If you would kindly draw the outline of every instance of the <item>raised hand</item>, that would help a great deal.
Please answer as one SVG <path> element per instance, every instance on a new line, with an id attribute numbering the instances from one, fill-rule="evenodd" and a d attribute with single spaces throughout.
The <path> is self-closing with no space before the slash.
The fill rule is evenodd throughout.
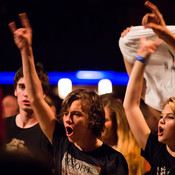
<path id="1" fill-rule="evenodd" d="M 129 26 L 131 27 L 128 27 L 124 30 L 123 31 L 121 34 L 121 37 L 124 37 L 131 29 L 132 27 L 133 29 L 133 26 Z"/>
<path id="2" fill-rule="evenodd" d="M 157 48 L 163 41 L 160 39 L 156 39 L 155 41 L 149 40 L 147 40 L 145 36 L 142 36 L 140 40 L 140 43 L 139 48 L 137 52 L 137 54 L 145 58 L 146 58 L 150 57 L 148 56 L 155 52 Z"/>
<path id="3" fill-rule="evenodd" d="M 146 28 L 151 28 L 159 38 L 163 38 L 165 33 L 166 33 L 168 29 L 167 28 L 163 17 L 158 8 L 152 3 L 148 1 L 146 1 L 144 5 L 149 9 L 153 12 L 152 13 L 148 13 L 143 17 L 142 21 L 142 25 Z"/>
<path id="4" fill-rule="evenodd" d="M 142 20 L 142 24 L 145 28 L 149 28 L 153 29 L 154 33 L 161 39 L 165 41 L 168 45 L 175 56 L 175 35 L 169 30 L 168 29 L 166 25 L 163 17 L 159 10 L 155 5 L 148 1 L 146 1 L 145 4 L 145 6 L 151 10 L 152 12 L 145 15 Z"/>
<path id="5" fill-rule="evenodd" d="M 32 29 L 28 18 L 26 13 L 22 13 L 17 16 L 19 16 L 22 27 L 22 28 L 17 29 L 16 24 L 17 23 L 13 22 L 9 23 L 9 27 L 13 35 L 15 43 L 19 50 L 21 51 L 25 50 L 26 52 L 26 48 L 28 50 L 32 45 Z"/>

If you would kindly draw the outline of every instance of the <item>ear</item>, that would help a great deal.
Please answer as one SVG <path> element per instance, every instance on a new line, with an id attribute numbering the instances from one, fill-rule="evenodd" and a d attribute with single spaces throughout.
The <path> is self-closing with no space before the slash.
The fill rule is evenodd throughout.
<path id="1" fill-rule="evenodd" d="M 15 88 L 14 94 L 17 98 L 17 92 Z"/>

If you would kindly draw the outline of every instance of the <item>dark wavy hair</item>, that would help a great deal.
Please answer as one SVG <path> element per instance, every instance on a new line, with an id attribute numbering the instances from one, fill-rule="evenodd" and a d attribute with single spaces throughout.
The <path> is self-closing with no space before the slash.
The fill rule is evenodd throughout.
<path id="1" fill-rule="evenodd" d="M 49 91 L 50 82 L 49 81 L 49 77 L 42 64 L 43 63 L 37 63 L 36 66 L 36 71 L 39 78 L 41 82 L 44 93 L 47 94 Z M 14 89 L 16 89 L 18 81 L 20 81 L 18 80 L 24 76 L 23 73 L 23 67 L 20 67 L 17 71 L 14 78 Z"/>
<path id="2" fill-rule="evenodd" d="M 103 132 L 105 121 L 105 114 L 101 99 L 100 98 L 98 94 L 96 92 L 83 89 L 77 89 L 68 94 L 66 98 L 64 99 L 62 103 L 60 112 L 59 116 L 63 117 L 64 114 L 75 100 L 81 100 L 82 104 L 82 109 L 83 111 L 88 113 L 89 119 L 89 127 L 92 131 L 92 134 L 98 137 L 102 136 L 101 135 L 102 130 Z"/>

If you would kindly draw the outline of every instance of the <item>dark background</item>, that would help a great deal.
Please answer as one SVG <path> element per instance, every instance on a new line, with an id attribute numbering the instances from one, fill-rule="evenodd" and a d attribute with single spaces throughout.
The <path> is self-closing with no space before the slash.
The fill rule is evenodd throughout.
<path id="1" fill-rule="evenodd" d="M 27 1 L 11 0 L 0 0 L 0 56 L 1 60 L 0 67 L 0 71 L 16 71 L 21 65 L 20 55 L 13 41 L 12 35 L 8 28 L 8 23 L 14 20 L 17 21 L 18 26 L 20 27 L 19 20 L 17 14 L 23 12 L 27 12 L 33 29 L 33 45 L 35 60 L 37 62 L 39 61 L 43 63 L 46 70 L 49 71 L 66 71 L 89 70 L 111 70 L 119 72 L 125 72 L 125 68 L 118 45 L 120 34 L 126 27 L 133 25 L 140 25 L 143 15 L 149 11 L 144 5 L 145 0 L 65 0 L 31 0 Z M 175 0 L 152 0 L 159 8 L 163 14 L 166 22 L 169 25 L 175 25 Z"/>

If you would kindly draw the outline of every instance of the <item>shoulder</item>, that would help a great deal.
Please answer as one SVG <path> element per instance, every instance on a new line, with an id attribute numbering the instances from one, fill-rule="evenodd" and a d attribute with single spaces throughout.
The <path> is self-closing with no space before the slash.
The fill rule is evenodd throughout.
<path id="1" fill-rule="evenodd" d="M 55 127 L 53 135 L 53 139 L 52 142 L 53 140 L 53 145 L 56 144 L 58 144 L 60 141 L 62 137 L 64 141 L 66 137 L 67 139 L 64 125 L 56 121 Z"/>
<path id="2" fill-rule="evenodd" d="M 64 125 L 57 121 L 56 122 L 54 131 L 54 135 L 57 136 L 66 136 L 65 128 Z"/>
<path id="3" fill-rule="evenodd" d="M 15 116 L 11 116 L 3 119 L 5 127 L 7 125 L 13 125 L 11 124 L 15 125 L 15 121 L 16 115 Z"/>
<path id="4" fill-rule="evenodd" d="M 101 151 L 109 157 L 110 157 L 110 159 L 116 160 L 121 161 L 119 160 L 124 160 L 125 162 L 125 159 L 123 155 L 118 151 L 107 145 L 108 144 L 103 143 L 102 148 L 101 146 Z"/>
<path id="5" fill-rule="evenodd" d="M 149 136 L 147 141 L 145 150 L 150 151 L 148 152 L 153 151 L 153 153 L 161 151 L 159 150 L 162 149 L 166 148 L 166 145 L 158 141 L 158 137 L 156 133 L 151 132 Z"/>
<path id="6" fill-rule="evenodd" d="M 2 120 L 7 121 L 14 120 L 16 117 L 16 115 L 8 117 L 7 117 Z"/>
<path id="7" fill-rule="evenodd" d="M 119 153 L 120 155 L 120 152 L 114 149 L 110 146 L 104 143 L 103 143 L 101 147 L 101 149 L 103 149 L 109 152 L 110 153 L 117 153 L 118 154 Z"/>
<path id="8" fill-rule="evenodd" d="M 110 173 L 111 171 L 113 175 L 114 171 L 116 175 L 121 174 L 123 175 L 128 174 L 128 165 L 126 160 L 122 154 L 120 152 L 105 144 L 103 144 L 102 147 L 103 147 L 103 151 L 105 155 L 106 164 L 108 168 L 107 168 Z"/>
<path id="9" fill-rule="evenodd" d="M 160 156 L 160 154 L 164 155 L 166 150 L 166 145 L 162 143 L 161 144 L 158 140 L 158 138 L 157 134 L 151 133 L 150 134 L 147 141 L 145 151 L 142 150 L 141 153 L 142 156 L 152 164 L 156 158 Z"/>
<path id="10" fill-rule="evenodd" d="M 156 133 L 151 132 L 149 136 L 147 141 L 147 145 L 149 144 L 160 145 L 164 145 L 158 141 L 158 137 Z"/>

